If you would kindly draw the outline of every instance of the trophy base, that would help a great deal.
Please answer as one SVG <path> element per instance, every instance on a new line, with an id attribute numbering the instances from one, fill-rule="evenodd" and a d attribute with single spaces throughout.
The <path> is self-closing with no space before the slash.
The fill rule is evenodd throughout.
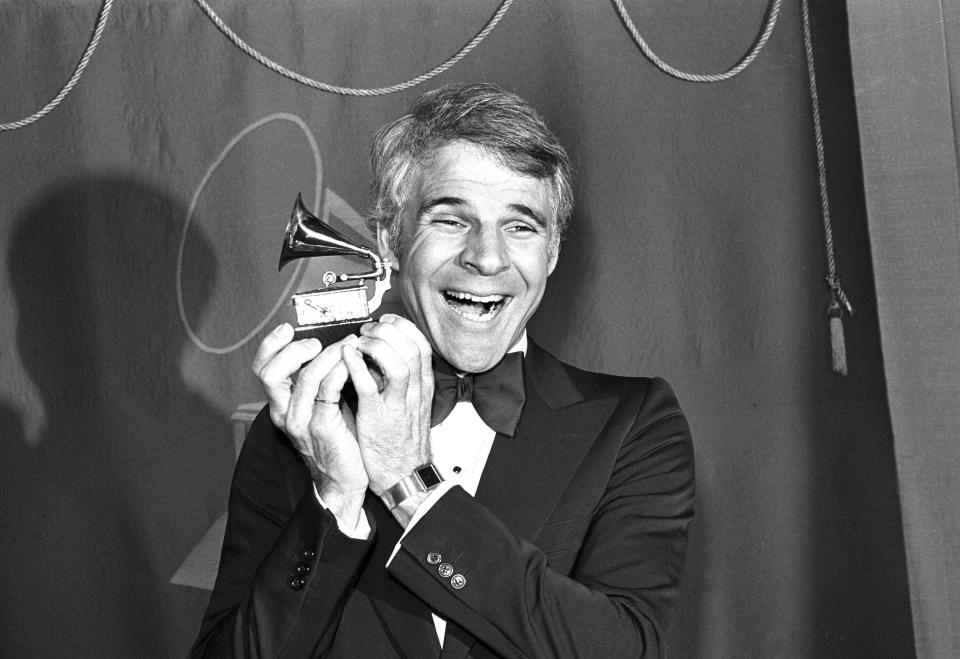
<path id="1" fill-rule="evenodd" d="M 348 320 L 341 322 L 311 325 L 302 325 L 295 327 L 294 334 L 294 340 L 300 340 L 312 338 L 318 339 L 325 346 L 335 342 L 351 334 L 356 333 L 359 327 L 367 322 L 371 322 L 372 318 L 368 316 L 365 318 Z"/>
<path id="2" fill-rule="evenodd" d="M 355 321 L 369 316 L 370 312 L 365 287 L 361 285 L 342 288 L 310 291 L 296 294 L 291 297 L 300 326 L 315 326 Z"/>

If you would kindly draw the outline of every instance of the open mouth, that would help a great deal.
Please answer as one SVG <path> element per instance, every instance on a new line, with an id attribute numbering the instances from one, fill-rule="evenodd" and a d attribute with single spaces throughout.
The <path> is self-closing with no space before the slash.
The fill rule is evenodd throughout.
<path id="1" fill-rule="evenodd" d="M 478 321 L 492 320 L 503 307 L 507 299 L 504 295 L 494 295 L 478 296 L 460 291 L 449 290 L 444 292 L 445 301 L 459 315 L 468 319 Z"/>

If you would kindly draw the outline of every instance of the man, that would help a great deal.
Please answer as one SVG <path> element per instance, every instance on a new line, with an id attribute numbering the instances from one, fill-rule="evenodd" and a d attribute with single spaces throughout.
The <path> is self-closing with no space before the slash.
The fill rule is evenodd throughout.
<path id="1" fill-rule="evenodd" d="M 254 423 L 236 467 L 219 574 L 194 652 L 194 656 L 473 657 L 660 656 L 684 561 L 687 525 L 693 514 L 693 458 L 688 426 L 670 389 L 663 381 L 592 374 L 561 363 L 527 338 L 525 329 L 557 261 L 561 232 L 573 204 L 567 155 L 535 110 L 513 94 L 485 84 L 448 86 L 422 96 L 407 115 L 379 131 L 372 152 L 375 201 L 371 217 L 380 253 L 399 266 L 397 276 L 404 316 L 386 315 L 339 342 L 295 341 L 287 324 L 264 338 L 253 365 L 270 402 Z"/>

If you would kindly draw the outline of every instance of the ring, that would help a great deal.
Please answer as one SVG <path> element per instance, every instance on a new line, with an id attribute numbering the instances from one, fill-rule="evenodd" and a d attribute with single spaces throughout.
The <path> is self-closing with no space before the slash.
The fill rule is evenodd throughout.
<path id="1" fill-rule="evenodd" d="M 340 401 L 329 400 L 318 396 L 314 399 L 316 403 L 322 403 L 339 406 Z"/>

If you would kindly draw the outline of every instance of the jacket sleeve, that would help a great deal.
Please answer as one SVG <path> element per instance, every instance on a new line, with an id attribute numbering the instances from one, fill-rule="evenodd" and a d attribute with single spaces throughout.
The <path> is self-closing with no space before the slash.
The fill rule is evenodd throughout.
<path id="1" fill-rule="evenodd" d="M 296 468 L 298 458 L 284 435 L 271 422 L 263 410 L 252 425 L 235 469 L 229 500 L 228 518 L 217 579 L 191 657 L 289 657 L 322 655 L 331 644 L 344 603 L 370 553 L 373 542 L 350 539 L 339 531 L 334 516 L 320 506 L 310 487 L 291 487 L 285 471 Z"/>
<path id="2" fill-rule="evenodd" d="M 517 537 L 492 513 L 458 487 L 445 494 L 402 540 L 403 549 L 389 566 L 391 573 L 432 607 L 470 632 L 496 654 L 509 657 L 662 657 L 665 635 L 685 561 L 687 527 L 693 515 L 694 478 L 692 445 L 688 425 L 669 387 L 661 380 L 653 380 L 616 454 L 602 499 L 598 502 L 570 574 L 560 574 L 548 564 L 547 556 L 534 544 Z M 443 574 L 429 561 L 432 551 L 442 555 L 461 580 Z"/>

